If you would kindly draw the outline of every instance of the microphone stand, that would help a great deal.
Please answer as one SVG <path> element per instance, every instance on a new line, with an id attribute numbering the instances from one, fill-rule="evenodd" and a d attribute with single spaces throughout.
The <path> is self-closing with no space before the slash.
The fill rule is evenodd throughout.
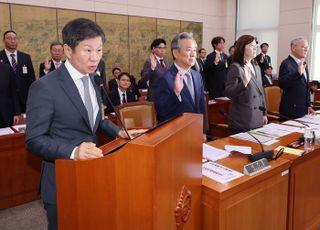
<path id="1" fill-rule="evenodd" d="M 263 158 L 265 158 L 269 160 L 273 159 L 273 150 L 267 151 L 265 151 L 263 146 L 260 140 L 248 131 L 246 130 L 234 121 L 233 120 L 233 124 L 237 127 L 236 128 L 243 131 L 249 135 L 256 140 L 259 145 L 260 145 L 261 151 L 262 152 L 256 152 L 258 153 L 248 155 L 248 159 L 253 162 L 259 160 Z M 225 112 L 221 109 L 219 109 L 219 113 L 223 116 L 226 117 L 226 116 Z"/>
<path id="2" fill-rule="evenodd" d="M 96 76 L 98 76 L 98 79 L 97 79 L 99 82 L 96 81 L 96 84 L 101 88 L 103 92 L 105 97 L 115 112 L 117 119 L 119 120 L 122 127 L 128 137 L 129 140 L 132 140 L 131 136 L 129 135 L 128 131 L 124 125 L 121 119 L 120 115 L 113 104 L 105 89 L 103 85 L 103 81 L 101 76 L 100 75 L 96 73 Z"/>

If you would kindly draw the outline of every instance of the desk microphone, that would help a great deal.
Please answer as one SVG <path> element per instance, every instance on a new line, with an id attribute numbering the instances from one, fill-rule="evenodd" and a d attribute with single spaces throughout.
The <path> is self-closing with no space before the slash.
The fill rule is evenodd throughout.
<path id="1" fill-rule="evenodd" d="M 248 155 L 248 159 L 253 162 L 259 160 L 263 158 L 265 158 L 269 160 L 273 159 L 273 150 L 267 151 L 265 151 L 263 146 L 260 140 L 248 131 L 242 127 L 233 120 L 233 123 L 236 127 L 238 129 L 241 131 L 243 131 L 249 135 L 253 138 L 259 143 L 261 150 L 261 152 L 256 152 L 258 153 Z M 219 109 L 219 113 L 223 116 L 226 117 L 226 116 L 225 112 L 221 109 Z"/>
<path id="2" fill-rule="evenodd" d="M 95 80 L 95 82 L 100 89 L 102 89 L 102 93 L 103 92 L 105 97 L 113 109 L 115 113 L 118 120 L 119 120 L 122 127 L 128 137 L 129 140 L 133 140 L 132 139 L 129 134 L 128 131 L 124 125 L 117 110 L 116 111 L 115 107 L 112 102 L 105 89 L 103 84 L 103 80 L 101 76 L 99 74 L 95 73 L 96 76 L 99 76 L 93 80 Z"/>
<path id="3" fill-rule="evenodd" d="M 298 120 L 295 120 L 294 119 L 281 114 L 279 114 L 275 115 L 286 120 L 294 120 L 296 122 L 301 124 L 309 128 L 311 127 L 306 123 Z M 263 112 L 266 112 L 267 114 L 267 111 L 265 107 L 261 106 L 259 106 L 259 110 Z"/>

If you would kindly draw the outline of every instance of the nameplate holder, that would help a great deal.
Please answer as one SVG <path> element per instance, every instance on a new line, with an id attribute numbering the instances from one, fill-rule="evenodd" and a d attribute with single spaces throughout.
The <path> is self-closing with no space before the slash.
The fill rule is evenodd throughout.
<path id="1" fill-rule="evenodd" d="M 262 158 L 262 159 L 255 161 L 244 166 L 243 172 L 245 175 L 252 176 L 271 167 L 267 159 L 266 158 Z"/>

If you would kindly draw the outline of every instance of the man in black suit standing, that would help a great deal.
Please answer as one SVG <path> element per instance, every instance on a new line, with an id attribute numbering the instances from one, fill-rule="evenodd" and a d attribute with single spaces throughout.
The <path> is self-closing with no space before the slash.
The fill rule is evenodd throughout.
<path id="1" fill-rule="evenodd" d="M 42 168 L 40 188 L 40 192 L 47 214 L 49 224 L 48 229 L 53 230 L 57 229 L 57 213 L 55 160 L 60 159 L 65 159 L 84 160 L 102 157 L 102 151 L 97 147 L 98 141 L 96 134 L 97 130 L 112 138 L 121 137 L 127 138 L 126 133 L 119 127 L 102 117 L 101 105 L 102 101 L 101 96 L 92 75 L 96 70 L 103 53 L 103 44 L 105 40 L 105 36 L 103 30 L 94 22 L 88 19 L 80 18 L 71 21 L 66 24 L 62 31 L 62 35 L 65 55 L 67 59 L 58 69 L 49 73 L 48 76 L 42 78 L 32 84 L 28 98 L 27 111 L 26 146 L 29 151 L 42 157 L 43 161 Z"/>
<path id="2" fill-rule="evenodd" d="M 225 41 L 224 37 L 219 36 L 213 38 L 211 42 L 213 48 L 213 52 L 208 55 L 206 60 L 205 67 L 205 72 L 206 86 L 209 93 L 209 99 L 213 99 L 219 97 L 225 97 L 225 84 L 227 72 L 228 64 L 227 60 L 228 56 L 223 52 Z"/>
<path id="3" fill-rule="evenodd" d="M 148 98 L 149 102 L 154 100 L 153 96 L 155 89 L 157 86 L 157 81 L 164 72 L 170 67 L 169 62 L 167 58 L 165 58 L 166 52 L 166 42 L 165 40 L 161 38 L 157 38 L 152 42 L 150 46 L 151 52 L 147 60 L 145 61 L 141 76 L 143 81 L 148 83 L 149 88 L 148 89 Z"/>
<path id="4" fill-rule="evenodd" d="M 29 88 L 32 82 L 35 81 L 35 74 L 30 55 L 23 52 L 17 50 L 18 40 L 16 32 L 12 30 L 10 30 L 3 33 L 3 40 L 5 47 L 0 53 L 0 62 L 4 62 L 12 66 L 13 72 L 14 70 L 17 88 L 19 99 L 19 103 L 22 114 L 26 111 L 26 104 L 28 93 Z"/>
<path id="5" fill-rule="evenodd" d="M 110 92 L 118 88 L 118 77 L 121 72 L 122 72 L 120 68 L 118 67 L 114 67 L 112 70 L 113 79 L 109 80 L 108 83 L 108 88 L 109 92 Z"/>
<path id="6" fill-rule="evenodd" d="M 19 119 L 20 112 L 18 96 L 14 73 L 12 69 L 8 64 L 1 62 L 0 63 L 0 128 L 8 127 L 18 123 Z"/>
<path id="7" fill-rule="evenodd" d="M 206 50 L 204 48 L 200 48 L 198 51 L 198 57 L 196 58 L 196 62 L 194 66 L 192 67 L 193 69 L 198 71 L 201 75 L 202 77 L 205 90 L 206 90 L 205 81 L 204 71 L 206 58 L 207 54 Z"/>
<path id="8" fill-rule="evenodd" d="M 51 43 L 50 46 L 51 59 L 44 62 L 40 64 L 39 71 L 39 75 L 40 79 L 42 77 L 51 71 L 55 70 L 56 69 L 62 64 L 63 50 L 63 45 L 62 43 L 58 41 L 55 41 Z"/>
<path id="9" fill-rule="evenodd" d="M 279 111 L 281 115 L 291 118 L 298 118 L 310 113 L 314 113 L 313 109 L 312 109 L 310 100 L 309 77 L 309 72 L 307 66 L 306 59 L 308 54 L 309 46 L 307 40 L 303 37 L 297 37 L 292 40 L 290 44 L 291 49 L 291 53 L 286 59 L 282 61 L 279 71 L 279 85 L 282 89 L 282 93 Z"/>
<path id="10" fill-rule="evenodd" d="M 261 72 L 264 72 L 270 65 L 271 67 L 271 57 L 268 55 L 267 54 L 269 46 L 269 44 L 267 43 L 263 43 L 260 45 L 261 53 L 256 56 L 255 59 L 260 67 L 261 68 Z"/>

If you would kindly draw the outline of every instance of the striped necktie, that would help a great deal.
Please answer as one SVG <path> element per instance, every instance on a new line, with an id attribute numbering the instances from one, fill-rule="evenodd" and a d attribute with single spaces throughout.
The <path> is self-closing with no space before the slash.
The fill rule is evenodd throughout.
<path id="1" fill-rule="evenodd" d="M 11 56 L 11 60 L 12 68 L 14 72 L 15 74 L 17 70 L 17 63 L 15 58 L 15 54 L 13 53 L 11 53 L 10 56 Z"/>
<path id="2" fill-rule="evenodd" d="M 86 108 L 88 115 L 91 128 L 93 129 L 94 125 L 93 112 L 93 107 L 90 95 L 89 86 L 89 77 L 87 76 L 85 76 L 81 78 L 83 84 L 84 90 L 84 104 Z"/>
<path id="3" fill-rule="evenodd" d="M 194 103 L 195 101 L 195 95 L 193 83 L 191 73 L 187 72 L 185 74 L 185 81 L 188 89 L 193 100 Z"/>

